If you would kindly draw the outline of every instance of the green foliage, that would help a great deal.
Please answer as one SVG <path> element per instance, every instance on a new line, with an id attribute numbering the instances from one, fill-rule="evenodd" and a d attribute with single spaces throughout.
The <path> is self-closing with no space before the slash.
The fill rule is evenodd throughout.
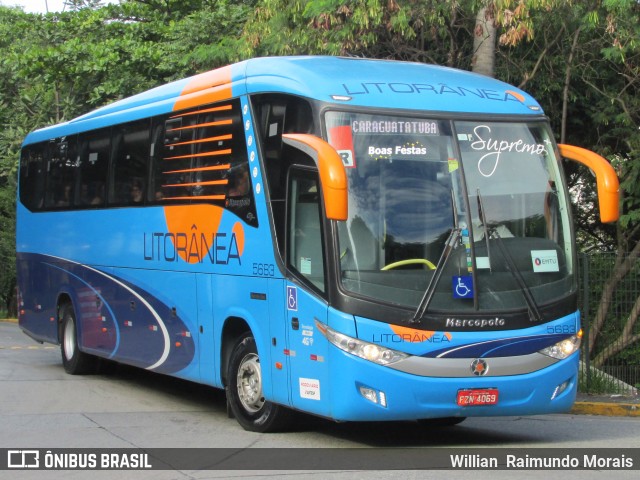
<path id="1" fill-rule="evenodd" d="M 7 311 L 12 300 L 15 287 L 15 275 L 14 271 L 15 261 L 15 223 L 14 219 L 15 205 L 15 184 L 12 182 L 7 182 L 0 190 L 0 267 L 0 307 L 0 311 Z"/>
<path id="2" fill-rule="evenodd" d="M 622 387 L 620 382 L 616 378 L 606 374 L 598 369 L 591 368 L 588 372 L 586 368 L 581 368 L 579 373 L 578 382 L 578 391 L 582 393 L 597 394 L 621 394 L 628 393 L 628 390 Z"/>
<path id="3" fill-rule="evenodd" d="M 169 72 L 171 77 L 180 78 L 201 71 L 211 69 L 241 60 L 241 53 L 244 43 L 242 36 L 243 28 L 247 18 L 251 11 L 253 2 L 240 2 L 229 0 L 221 0 L 212 5 L 205 5 L 201 9 L 188 14 L 178 22 L 173 22 L 169 25 L 165 34 L 164 56 L 161 61 L 160 68 Z"/>
<path id="4" fill-rule="evenodd" d="M 258 3 L 254 16 L 248 22 L 245 31 L 247 42 L 243 54 L 247 56 L 266 55 L 317 54 L 361 56 L 442 63 L 456 66 L 466 55 L 466 63 L 470 63 L 473 24 L 475 12 L 470 7 L 478 2 L 468 2 L 429 0 L 422 1 L 356 0 L 352 1 L 334 0 L 303 1 L 299 0 L 264 0 Z"/>

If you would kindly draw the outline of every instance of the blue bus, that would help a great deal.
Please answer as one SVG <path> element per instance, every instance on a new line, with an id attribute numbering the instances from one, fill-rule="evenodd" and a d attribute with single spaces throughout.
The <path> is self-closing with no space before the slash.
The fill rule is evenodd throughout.
<path id="1" fill-rule="evenodd" d="M 21 151 L 17 213 L 17 258 L 20 328 L 36 341 L 60 344 L 63 366 L 69 374 L 91 373 L 104 361 L 113 361 L 225 389 L 229 410 L 245 429 L 263 432 L 284 428 L 297 410 L 339 421 L 430 420 L 453 425 L 470 416 L 525 415 L 568 411 L 575 400 L 581 331 L 577 300 L 576 256 L 569 195 L 562 168 L 562 157 L 583 163 L 596 172 L 602 221 L 614 222 L 618 215 L 618 181 L 607 160 L 581 148 L 556 144 L 542 108 L 530 95 L 498 80 L 453 69 L 414 63 L 326 57 L 255 58 L 177 81 L 111 104 L 64 123 L 34 131 L 26 137 Z"/>

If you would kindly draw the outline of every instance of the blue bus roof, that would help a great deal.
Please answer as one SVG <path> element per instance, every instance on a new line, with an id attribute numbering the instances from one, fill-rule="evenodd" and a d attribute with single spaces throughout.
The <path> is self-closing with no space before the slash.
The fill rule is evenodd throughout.
<path id="1" fill-rule="evenodd" d="M 168 113 L 246 94 L 263 92 L 286 93 L 347 106 L 369 107 L 472 114 L 539 115 L 543 113 L 539 104 L 528 94 L 508 84 L 489 77 L 451 68 L 417 63 L 340 57 L 299 56 L 295 57 L 267 57 L 248 60 L 164 85 L 102 107 L 68 122 L 34 131 L 27 136 L 25 144 L 32 143 L 116 124 Z"/>

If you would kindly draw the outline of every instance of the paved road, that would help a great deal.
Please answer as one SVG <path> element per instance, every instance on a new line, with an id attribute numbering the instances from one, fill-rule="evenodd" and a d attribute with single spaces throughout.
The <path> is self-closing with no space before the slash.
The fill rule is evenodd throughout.
<path id="1" fill-rule="evenodd" d="M 338 424 L 305 416 L 293 432 L 274 434 L 261 434 L 244 431 L 234 420 L 227 418 L 223 393 L 217 390 L 122 366 L 107 374 L 84 376 L 68 376 L 62 369 L 58 347 L 37 344 L 23 334 L 15 323 L 0 323 L 0 448 L 208 448 L 284 448 L 453 447 L 457 449 L 494 447 L 515 449 L 530 448 L 640 448 L 640 418 L 602 417 L 587 415 L 561 415 L 468 419 L 461 425 L 447 429 L 424 429 L 411 422 L 382 424 Z M 284 472 L 288 478 L 441 478 L 445 477 L 482 479 L 513 478 L 514 471 L 405 472 L 401 475 L 394 471 L 314 472 Z M 283 472 L 157 471 L 153 472 L 135 472 L 135 477 L 172 479 L 282 476 Z M 0 471 L 0 478 L 86 478 L 88 472 L 20 472 L 19 476 L 5 474 L 14 472 Z M 90 472 L 91 478 L 131 478 L 133 472 Z M 601 478 L 602 472 L 580 471 L 562 473 L 577 478 Z M 636 478 L 638 471 L 621 471 L 605 474 L 615 478 Z M 541 474 L 535 471 L 518 471 L 517 478 L 532 478 Z"/>

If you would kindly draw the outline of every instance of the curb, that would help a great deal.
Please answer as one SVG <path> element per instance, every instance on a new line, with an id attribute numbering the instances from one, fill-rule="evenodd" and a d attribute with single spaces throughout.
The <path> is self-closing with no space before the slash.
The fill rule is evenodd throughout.
<path id="1" fill-rule="evenodd" d="M 10 323 L 14 323 L 17 324 L 18 322 L 18 320 L 16 319 L 0 319 L 0 322 Z"/>
<path id="2" fill-rule="evenodd" d="M 581 414 L 594 415 L 611 416 L 634 417 L 640 417 L 640 405 L 631 403 L 615 403 L 593 402 L 576 402 L 570 412 L 572 414 Z"/>

